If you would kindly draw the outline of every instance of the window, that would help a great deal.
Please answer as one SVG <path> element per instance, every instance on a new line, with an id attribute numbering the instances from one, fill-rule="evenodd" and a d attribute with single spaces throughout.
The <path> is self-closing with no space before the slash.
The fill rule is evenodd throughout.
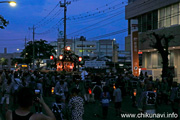
<path id="1" fill-rule="evenodd" d="M 147 30 L 151 30 L 152 28 L 152 18 L 151 13 L 148 13 L 147 16 Z"/>
<path id="2" fill-rule="evenodd" d="M 95 45 L 87 45 L 87 47 L 95 47 Z"/>
<path id="3" fill-rule="evenodd" d="M 157 29 L 158 27 L 157 28 L 158 24 L 158 11 L 157 10 L 153 11 L 152 15 L 153 13 L 153 29 Z"/>
<path id="4" fill-rule="evenodd" d="M 107 45 L 107 48 L 111 48 L 112 50 L 112 45 Z"/>
<path id="5" fill-rule="evenodd" d="M 104 45 L 101 45 L 100 48 L 106 48 L 108 46 Z"/>
<path id="6" fill-rule="evenodd" d="M 169 27 L 171 24 L 171 6 L 170 6 L 166 8 L 166 27 Z"/>
<path id="7" fill-rule="evenodd" d="M 142 32 L 142 17 L 140 15 L 138 18 L 138 31 L 141 32 Z"/>
<path id="8" fill-rule="evenodd" d="M 147 30 L 146 25 L 147 27 L 147 17 L 145 13 L 142 17 L 142 32 L 146 32 Z"/>
<path id="9" fill-rule="evenodd" d="M 85 45 L 77 45 L 77 47 L 85 47 Z"/>
<path id="10" fill-rule="evenodd" d="M 179 18 L 178 13 L 178 4 L 174 4 L 173 6 L 172 4 L 172 12 L 171 16 L 172 20 L 172 25 L 178 24 L 178 16 Z"/>
<path id="11" fill-rule="evenodd" d="M 178 4 L 174 4 L 161 9 L 160 9 L 158 13 L 159 13 L 158 22 L 158 26 L 159 28 L 166 27 L 171 27 L 169 26 L 179 24 L 179 11 L 180 3 L 176 3 Z"/>
<path id="12" fill-rule="evenodd" d="M 165 15 L 165 8 L 161 8 L 163 9 L 160 9 L 159 14 L 159 28 L 160 28 L 164 27 Z"/>
<path id="13" fill-rule="evenodd" d="M 128 34 L 131 34 L 131 20 L 128 20 Z"/>
<path id="14" fill-rule="evenodd" d="M 84 50 L 79 50 L 79 52 L 84 52 Z"/>
<path id="15" fill-rule="evenodd" d="M 88 50 L 86 51 L 91 53 L 92 51 L 93 50 Z"/>

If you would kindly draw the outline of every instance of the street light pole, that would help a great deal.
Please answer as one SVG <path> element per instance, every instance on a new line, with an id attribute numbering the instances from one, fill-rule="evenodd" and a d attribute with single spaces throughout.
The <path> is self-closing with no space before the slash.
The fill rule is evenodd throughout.
<path id="1" fill-rule="evenodd" d="M 113 53 L 112 59 L 113 61 L 111 62 L 114 62 L 114 71 L 115 69 L 115 54 L 114 45 L 115 37 L 112 42 L 112 51 L 113 49 L 112 53 Z"/>
<path id="2" fill-rule="evenodd" d="M 64 10 L 64 52 L 65 54 L 66 41 L 66 13 L 67 11 L 66 0 L 64 0 L 64 5 L 65 3 Z"/>
<path id="3" fill-rule="evenodd" d="M 9 3 L 11 7 L 12 5 L 12 7 L 16 6 L 16 2 L 14 1 L 0 1 L 0 3 Z"/>

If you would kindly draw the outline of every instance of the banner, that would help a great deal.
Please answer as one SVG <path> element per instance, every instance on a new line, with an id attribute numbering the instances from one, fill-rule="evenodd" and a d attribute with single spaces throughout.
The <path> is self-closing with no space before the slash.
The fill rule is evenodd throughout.
<path id="1" fill-rule="evenodd" d="M 131 37 L 132 36 L 131 42 L 132 48 L 132 52 L 131 55 L 132 53 L 131 59 L 132 57 L 132 71 L 134 76 L 139 76 L 139 60 L 138 49 L 139 51 L 138 46 L 138 31 L 132 31 Z"/>

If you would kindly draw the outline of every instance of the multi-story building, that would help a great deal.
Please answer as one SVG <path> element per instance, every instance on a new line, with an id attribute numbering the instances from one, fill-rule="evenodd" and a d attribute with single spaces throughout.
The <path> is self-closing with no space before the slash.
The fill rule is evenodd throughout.
<path id="1" fill-rule="evenodd" d="M 72 51 L 79 56 L 87 57 L 91 58 L 95 58 L 107 57 L 107 56 L 114 62 L 118 62 L 118 51 L 119 45 L 115 42 L 117 41 L 109 39 L 103 40 L 97 40 L 99 41 L 93 40 L 95 41 L 83 40 L 83 41 L 78 38 L 73 40 L 71 39 L 67 39 L 66 46 L 70 46 Z M 63 54 L 64 43 L 62 39 L 58 39 L 58 43 L 57 41 L 49 43 L 54 46 L 55 46 L 55 49 L 57 49 L 57 55 Z"/>
<path id="2" fill-rule="evenodd" d="M 127 18 L 129 24 L 128 27 L 129 28 L 128 35 L 126 38 L 126 42 L 127 44 L 125 49 L 130 50 L 131 33 L 132 25 L 131 21 L 135 19 L 136 20 L 138 21 L 139 45 L 139 49 L 142 53 L 142 67 L 147 69 L 148 70 L 162 70 L 162 61 L 161 57 L 156 49 L 150 47 L 151 41 L 152 43 L 151 39 L 156 39 L 154 38 L 148 39 L 150 33 L 154 32 L 160 35 L 173 35 L 175 38 L 169 42 L 169 66 L 174 69 L 174 78 L 180 82 L 180 45 L 180 36 L 179 32 L 180 28 L 180 0 L 129 0 L 129 4 L 126 7 L 126 20 Z M 141 42 L 144 41 L 145 39 L 145 42 Z M 161 72 L 158 73 L 161 74 Z"/>
<path id="3" fill-rule="evenodd" d="M 104 56 L 112 58 L 112 62 L 118 62 L 118 54 L 119 44 L 116 43 L 115 39 L 113 40 L 109 39 L 105 39 L 103 40 L 99 40 L 98 45 L 99 43 L 98 48 L 98 56 L 100 57 L 104 57 Z"/>

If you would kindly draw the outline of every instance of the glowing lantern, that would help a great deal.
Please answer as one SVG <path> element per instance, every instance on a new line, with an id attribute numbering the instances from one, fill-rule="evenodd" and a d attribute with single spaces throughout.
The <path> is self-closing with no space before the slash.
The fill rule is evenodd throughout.
<path id="1" fill-rule="evenodd" d="M 116 88 L 114 83 L 113 86 L 114 91 Z"/>
<path id="2" fill-rule="evenodd" d="M 83 61 L 82 60 L 82 57 L 79 57 L 79 62 Z"/>
<path id="3" fill-rule="evenodd" d="M 73 69 L 73 66 L 70 66 L 70 69 Z"/>
<path id="4" fill-rule="evenodd" d="M 63 55 L 60 55 L 59 58 L 61 61 L 63 59 Z"/>
<path id="5" fill-rule="evenodd" d="M 157 89 L 155 87 L 154 92 L 157 92 Z"/>
<path id="6" fill-rule="evenodd" d="M 92 94 L 92 91 L 90 87 L 88 90 L 89 94 Z"/>
<path id="7" fill-rule="evenodd" d="M 52 87 L 51 92 L 53 95 L 54 93 L 54 87 Z"/>
<path id="8" fill-rule="evenodd" d="M 50 58 L 52 61 L 54 57 L 51 55 Z"/>
<path id="9" fill-rule="evenodd" d="M 70 46 L 67 46 L 66 50 L 67 49 L 68 52 L 70 50 Z"/>
<path id="10" fill-rule="evenodd" d="M 134 89 L 133 95 L 136 96 L 137 92 L 136 93 L 136 89 Z"/>

